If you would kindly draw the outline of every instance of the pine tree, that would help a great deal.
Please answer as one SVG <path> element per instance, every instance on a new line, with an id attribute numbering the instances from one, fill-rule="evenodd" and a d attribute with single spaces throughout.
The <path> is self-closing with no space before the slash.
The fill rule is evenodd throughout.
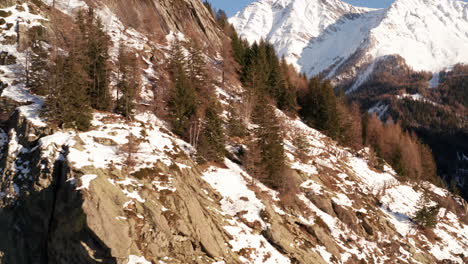
<path id="1" fill-rule="evenodd" d="M 207 72 L 205 59 L 201 50 L 199 46 L 200 45 L 193 41 L 189 43 L 187 61 L 186 63 L 188 67 L 188 74 L 191 82 L 194 86 L 198 93 L 207 95 L 213 93 L 214 88 Z"/>
<path id="2" fill-rule="evenodd" d="M 301 114 L 305 120 L 310 126 L 322 131 L 329 136 L 337 140 L 339 133 L 339 123 L 336 98 L 331 83 L 327 80 L 322 82 L 318 77 L 315 77 L 310 80 L 307 92 L 301 103 L 302 107 Z"/>
<path id="3" fill-rule="evenodd" d="M 418 209 L 415 214 L 413 218 L 413 221 L 421 228 L 435 228 L 438 222 L 438 218 L 437 217 L 440 209 L 440 205 L 428 206 L 428 204 L 430 201 L 427 195 L 423 195 L 421 198 L 418 203 Z"/>
<path id="4" fill-rule="evenodd" d="M 174 94 L 170 104 L 173 111 L 173 117 L 174 127 L 175 133 L 183 137 L 187 137 L 188 130 L 191 122 L 196 113 L 197 108 L 196 99 L 196 91 L 189 79 L 184 72 L 180 72 L 174 86 Z"/>
<path id="5" fill-rule="evenodd" d="M 136 92 L 140 84 L 138 61 L 134 53 L 122 44 L 121 43 L 119 47 L 118 64 L 118 68 L 117 99 L 116 112 L 125 116 L 126 117 L 130 117 L 132 113 L 135 106 L 134 103 Z"/>
<path id="6" fill-rule="evenodd" d="M 246 126 L 244 124 L 242 120 L 242 118 L 240 114 L 232 104 L 230 104 L 229 108 L 228 125 L 227 127 L 229 136 L 242 138 L 242 137 L 246 136 L 247 132 Z"/>
<path id="7" fill-rule="evenodd" d="M 223 29 L 229 25 L 228 18 L 224 10 L 221 9 L 216 12 L 216 19 L 218 24 L 221 29 Z"/>
<path id="8" fill-rule="evenodd" d="M 279 190 L 284 187 L 285 180 L 284 176 L 285 168 L 284 158 L 285 158 L 282 132 L 275 114 L 274 109 L 270 104 L 268 104 L 266 99 L 260 99 L 254 111 L 253 120 L 258 127 L 255 129 L 256 145 L 260 152 L 261 162 L 260 169 L 261 167 L 262 175 L 256 175 L 272 188 Z"/>
<path id="9" fill-rule="evenodd" d="M 180 43 L 176 40 L 172 45 L 171 56 L 169 68 L 173 85 L 170 107 L 171 111 L 173 128 L 175 133 L 187 139 L 189 138 L 189 129 L 197 111 L 197 95 L 196 90 L 186 72 L 186 63 Z"/>
<path id="10" fill-rule="evenodd" d="M 96 17 L 92 8 L 89 8 L 85 15 L 80 12 L 77 17 L 77 23 L 81 33 L 83 40 L 81 48 L 81 52 L 85 53 L 85 58 L 84 62 L 86 71 L 88 75 L 88 85 L 87 92 L 90 97 L 92 107 L 99 110 L 109 110 L 111 103 L 111 98 L 109 92 L 109 87 L 108 66 L 109 56 L 108 52 L 110 44 L 110 40 L 104 29 L 101 19 Z"/>
<path id="11" fill-rule="evenodd" d="M 245 40 L 241 39 L 235 31 L 233 31 L 231 38 L 231 43 L 233 54 L 233 56 L 235 60 L 241 67 L 242 68 L 246 66 L 246 53 L 249 48 L 248 45 Z"/>
<path id="12" fill-rule="evenodd" d="M 205 118 L 203 129 L 198 147 L 199 152 L 204 156 L 207 160 L 217 162 L 222 162 L 226 153 L 225 148 L 225 136 L 223 126 L 223 122 L 219 115 L 219 106 L 212 100 L 206 109 Z"/>
<path id="13" fill-rule="evenodd" d="M 320 123 L 322 128 L 327 134 L 333 138 L 337 138 L 339 131 L 339 123 L 338 116 L 336 99 L 331 82 L 327 80 L 322 84 L 321 91 L 320 95 L 322 100 L 319 104 L 319 108 L 320 110 L 318 119 L 316 123 Z"/>
<path id="14" fill-rule="evenodd" d="M 45 103 L 45 114 L 48 119 L 58 123 L 59 126 L 73 128 L 84 131 L 90 128 L 92 116 L 92 111 L 90 105 L 89 98 L 87 94 L 87 76 L 86 71 L 83 66 L 85 58 L 77 47 L 80 39 L 74 41 L 70 46 L 67 57 L 60 55 L 55 57 L 54 65 L 51 71 L 52 78 L 50 80 L 49 85 L 50 93 Z"/>
<path id="15" fill-rule="evenodd" d="M 292 113 L 296 112 L 298 107 L 297 102 L 297 97 L 294 86 L 289 78 L 288 69 L 288 65 L 284 57 L 281 62 L 280 69 L 281 69 L 280 78 L 278 85 L 279 86 L 278 90 L 279 92 L 276 100 L 277 100 L 278 107 L 282 110 Z"/>

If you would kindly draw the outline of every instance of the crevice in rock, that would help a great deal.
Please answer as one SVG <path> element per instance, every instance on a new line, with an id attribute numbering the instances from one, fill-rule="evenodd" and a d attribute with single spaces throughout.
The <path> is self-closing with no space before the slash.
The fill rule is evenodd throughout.
<path id="1" fill-rule="evenodd" d="M 53 181 L 52 204 L 51 211 L 49 216 L 48 229 L 46 233 L 43 255 L 41 259 L 44 263 L 49 263 L 49 245 L 56 211 L 58 193 L 61 187 L 65 175 L 63 174 L 64 168 L 64 164 L 63 160 L 55 160 L 53 174 L 54 183 Z M 61 154 L 66 157 L 68 153 L 68 147 L 64 146 Z"/>

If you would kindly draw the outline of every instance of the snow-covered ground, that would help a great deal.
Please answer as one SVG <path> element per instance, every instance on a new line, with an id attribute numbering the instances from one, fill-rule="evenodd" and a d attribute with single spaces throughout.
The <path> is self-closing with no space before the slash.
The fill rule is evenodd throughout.
<path id="1" fill-rule="evenodd" d="M 24 103 L 25 105 L 18 108 L 20 112 L 36 126 L 43 127 L 47 125 L 39 118 L 39 111 L 42 107 L 43 103 L 43 99 L 42 97 L 30 94 L 24 86 L 25 71 L 24 66 L 26 59 L 25 53 L 19 52 L 18 53 L 16 44 L 3 44 L 0 48 L 0 52 L 4 52 L 16 58 L 16 64 L 8 65 L 0 65 L 0 80 L 8 86 L 1 92 L 0 96 L 8 98 L 20 103 Z M 4 18 L 6 23 L 0 27 L 2 31 L 0 35 L 0 42 L 4 40 L 7 37 L 17 37 L 16 27 L 12 27 L 7 30 L 7 24 L 21 24 L 27 28 L 42 26 L 42 23 L 48 20 L 40 15 L 33 14 L 31 13 L 27 4 L 22 4 L 19 9 L 15 6 L 3 9 L 2 10 L 10 14 L 10 15 Z"/>
<path id="2" fill-rule="evenodd" d="M 453 213 L 443 213 L 444 208 L 439 215 L 439 223 L 433 232 L 441 239 L 434 242 L 427 242 L 427 238 L 420 233 L 412 220 L 423 196 L 432 193 L 442 197 L 447 197 L 448 191 L 427 183 L 421 188 L 411 183 L 400 182 L 395 172 L 386 165 L 383 172 L 378 172 L 369 166 L 365 158 L 357 158 L 332 142 L 326 142 L 327 138 L 297 120 L 286 119 L 285 124 L 290 127 L 287 131 L 299 131 L 310 139 L 309 153 L 312 159 L 311 163 L 299 160 L 295 154 L 295 148 L 290 141 L 286 140 L 288 164 L 306 177 L 300 185 L 303 192 L 297 194 L 298 199 L 304 203 L 313 214 L 306 214 L 298 216 L 301 222 L 308 225 L 313 225 L 319 217 L 328 227 L 335 244 L 341 251 L 338 263 L 344 263 L 354 255 L 361 259 L 372 259 L 377 263 L 386 263 L 390 259 L 381 247 L 381 243 L 386 243 L 396 239 L 409 244 L 415 248 L 416 252 L 400 247 L 398 255 L 393 256 L 405 263 L 418 262 L 413 258 L 415 253 L 422 252 L 418 240 L 428 244 L 431 254 L 438 260 L 449 259 L 457 263 L 463 263 L 461 256 L 468 254 L 467 225 L 460 223 Z M 270 224 L 259 217 L 268 203 L 273 203 L 274 212 L 286 218 L 294 214 L 283 207 L 277 199 L 265 200 L 259 199 L 258 192 L 269 189 L 250 176 L 236 164 L 226 160 L 225 164 L 226 168 L 210 167 L 204 172 L 203 177 L 222 197 L 220 202 L 223 214 L 232 217 L 225 228 L 234 237 L 230 243 L 235 251 L 255 247 L 247 259 L 243 259 L 244 263 L 290 263 L 280 257 L 275 249 L 264 245 L 262 237 L 244 223 L 260 222 L 263 230 Z M 336 216 L 323 211 L 307 197 L 307 195 L 330 196 L 334 203 L 355 212 L 360 212 L 371 219 L 377 217 L 382 221 L 385 219 L 393 229 L 394 235 L 378 231 L 377 241 L 366 239 Z M 336 189 L 317 180 L 324 168 L 338 170 L 336 175 L 328 174 L 336 184 Z M 319 254 L 329 263 L 334 263 L 330 249 L 324 246 L 318 245 L 311 249 Z M 376 197 L 381 205 L 361 204 L 360 199 L 370 196 Z M 275 257 L 266 262 L 258 262 L 266 254 Z M 279 111 L 280 118 L 286 118 Z M 293 136 L 286 132 L 286 137 Z"/>

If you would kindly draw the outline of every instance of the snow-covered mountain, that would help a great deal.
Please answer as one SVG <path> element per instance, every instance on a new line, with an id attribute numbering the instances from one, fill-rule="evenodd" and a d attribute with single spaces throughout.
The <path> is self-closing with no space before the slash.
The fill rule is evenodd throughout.
<path id="1" fill-rule="evenodd" d="M 389 8 L 381 9 L 358 8 L 338 0 L 260 0 L 251 4 L 230 19 L 239 34 L 250 42 L 266 39 L 275 46 L 280 56 L 284 56 L 291 63 L 311 77 L 322 72 L 328 77 L 342 82 L 353 79 L 355 88 L 372 72 L 374 62 L 385 58 L 389 55 L 400 55 L 413 70 L 437 72 L 458 63 L 468 63 L 468 3 L 457 0 L 396 0 Z M 362 77 L 355 80 L 358 75 Z"/>

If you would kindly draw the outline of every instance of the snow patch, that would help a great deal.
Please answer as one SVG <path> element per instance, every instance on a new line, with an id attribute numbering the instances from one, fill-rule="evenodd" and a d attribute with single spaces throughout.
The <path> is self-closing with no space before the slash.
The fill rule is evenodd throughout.
<path id="1" fill-rule="evenodd" d="M 87 7 L 87 5 L 84 1 L 80 0 L 41 0 L 45 3 L 50 6 L 51 6 L 55 3 L 55 8 L 69 15 L 73 15 L 77 13 L 79 10 Z"/>
<path id="2" fill-rule="evenodd" d="M 128 261 L 127 264 L 151 264 L 151 262 L 146 260 L 143 256 L 139 256 L 131 255 L 128 257 Z"/>
<path id="3" fill-rule="evenodd" d="M 376 114 L 379 119 L 382 119 L 385 115 L 388 109 L 389 109 L 389 105 L 386 104 L 382 102 L 378 102 L 378 103 L 369 109 L 368 112 L 370 114 Z"/>
<path id="4" fill-rule="evenodd" d="M 289 259 L 281 254 L 261 235 L 257 234 L 253 234 L 251 230 L 245 224 L 234 221 L 230 221 L 231 226 L 225 226 L 224 228 L 233 238 L 229 243 L 231 246 L 233 251 L 238 252 L 244 249 L 250 249 L 246 252 L 250 253 L 246 256 L 240 256 L 241 261 L 246 264 L 287 264 L 291 263 Z"/>
<path id="5" fill-rule="evenodd" d="M 92 181 L 98 177 L 97 175 L 93 174 L 87 174 L 89 175 L 84 175 L 80 178 L 81 180 L 82 185 L 81 186 L 76 188 L 76 190 L 89 189 L 89 188 L 91 181 Z"/>
<path id="6" fill-rule="evenodd" d="M 264 205 L 256 196 L 254 192 L 247 187 L 247 183 L 244 177 L 245 173 L 240 167 L 229 160 L 225 159 L 225 163 L 228 169 L 213 167 L 208 168 L 204 173 L 202 177 L 207 182 L 217 191 L 223 196 L 221 203 L 221 207 L 224 212 L 231 216 L 235 216 L 239 213 L 242 213 L 242 217 L 247 221 L 252 223 L 257 221 L 264 226 L 266 225 L 260 217 L 260 212 L 264 209 Z"/>

